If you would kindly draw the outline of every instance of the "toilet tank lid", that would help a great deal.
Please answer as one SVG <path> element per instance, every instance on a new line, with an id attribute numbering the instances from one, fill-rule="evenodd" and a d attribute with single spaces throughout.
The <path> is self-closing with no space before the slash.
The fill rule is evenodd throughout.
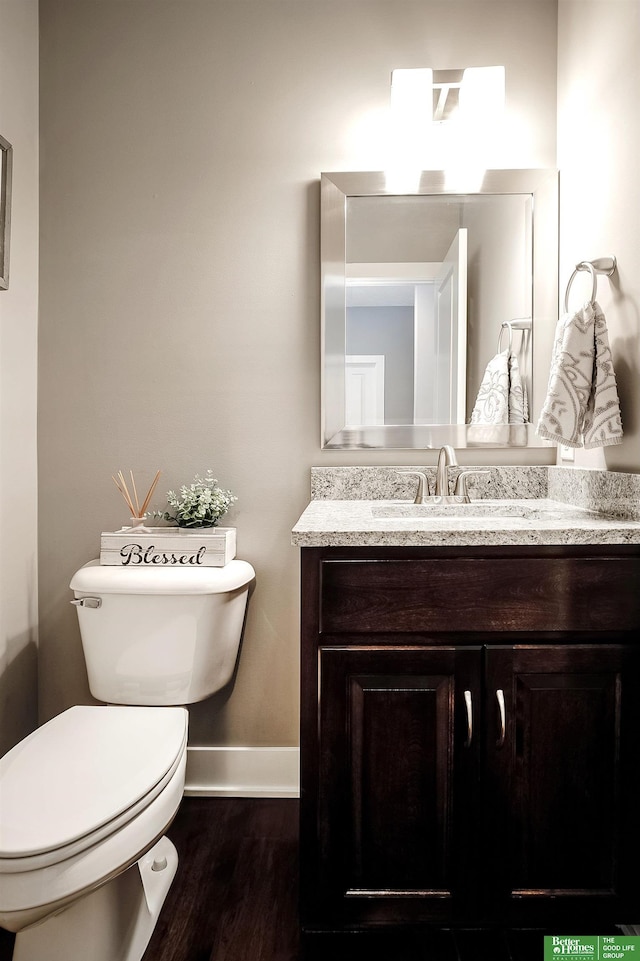
<path id="1" fill-rule="evenodd" d="M 255 578 L 255 572 L 251 564 L 246 561 L 234 559 L 222 567 L 129 567 L 100 564 L 99 560 L 92 560 L 77 571 L 71 579 L 70 588 L 79 594 L 143 594 L 147 595 L 162 594 L 213 594 L 230 592 L 248 584 Z"/>

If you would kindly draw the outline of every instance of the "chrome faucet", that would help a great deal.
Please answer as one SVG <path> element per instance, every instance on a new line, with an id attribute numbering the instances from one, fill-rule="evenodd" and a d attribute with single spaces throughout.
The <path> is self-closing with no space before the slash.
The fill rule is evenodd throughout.
<path id="1" fill-rule="evenodd" d="M 430 495 L 429 482 L 425 473 L 417 470 L 400 470 L 399 473 L 418 477 L 418 485 L 414 501 L 415 504 L 423 504 L 436 499 L 440 502 L 454 501 L 454 497 L 449 493 L 449 485 L 448 468 L 458 466 L 453 446 L 445 445 L 440 449 L 437 463 L 434 495 Z"/>
<path id="2" fill-rule="evenodd" d="M 435 496 L 449 497 L 449 483 L 448 468 L 451 466 L 458 466 L 453 446 L 445 445 L 441 447 L 438 458 L 436 474 Z"/>
<path id="3" fill-rule="evenodd" d="M 470 502 L 470 498 L 467 486 L 467 479 L 474 475 L 490 475 L 490 470 L 473 468 L 460 471 L 457 476 L 453 493 L 450 493 L 449 467 L 459 467 L 454 450 L 451 445 L 443 445 L 439 452 L 436 470 L 435 490 L 433 495 L 430 494 L 428 477 L 425 472 L 417 470 L 399 470 L 398 473 L 418 477 L 418 484 L 414 504 L 436 503 L 441 504 L 466 504 Z"/>

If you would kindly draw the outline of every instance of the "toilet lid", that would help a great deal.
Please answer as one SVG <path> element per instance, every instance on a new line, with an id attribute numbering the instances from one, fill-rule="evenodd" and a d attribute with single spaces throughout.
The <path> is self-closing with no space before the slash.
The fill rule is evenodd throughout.
<path id="1" fill-rule="evenodd" d="M 11 750 L 0 762 L 0 858 L 26 857 L 62 847 L 94 832 L 145 797 L 173 766 L 185 748 L 188 720 L 188 713 L 183 707 L 74 706 L 45 724 Z"/>

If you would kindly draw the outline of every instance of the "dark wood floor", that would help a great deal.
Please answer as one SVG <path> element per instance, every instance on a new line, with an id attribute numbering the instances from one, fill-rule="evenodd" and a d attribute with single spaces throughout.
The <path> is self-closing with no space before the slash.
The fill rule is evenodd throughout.
<path id="1" fill-rule="evenodd" d="M 298 923 L 298 800 L 186 798 L 169 833 L 179 851 L 180 866 L 143 961 L 543 961 L 543 934 L 572 932 L 525 930 L 465 931 L 422 931 L 400 937 L 397 932 L 346 935 L 340 940 L 334 936 L 308 941 L 300 938 Z M 610 934 L 616 930 L 591 932 L 586 918 L 583 933 Z"/>
<path id="2" fill-rule="evenodd" d="M 176 845 L 180 860 L 179 867 L 151 941 L 143 961 L 293 961 L 299 957 L 299 941 L 297 921 L 298 800 L 219 798 L 185 798 L 175 821 L 167 833 Z"/>
<path id="3" fill-rule="evenodd" d="M 348 935 L 341 940 L 301 942 L 297 922 L 298 836 L 298 800 L 261 799 L 185 798 L 168 833 L 179 851 L 179 868 L 143 961 L 543 961 L 542 931 L 424 931 L 401 938 L 398 934 Z M 13 939 L 0 931 L 0 961 L 10 961 Z"/>

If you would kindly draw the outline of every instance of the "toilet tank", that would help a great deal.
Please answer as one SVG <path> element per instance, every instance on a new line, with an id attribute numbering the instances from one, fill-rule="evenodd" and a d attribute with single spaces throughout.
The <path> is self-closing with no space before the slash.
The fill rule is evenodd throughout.
<path id="1" fill-rule="evenodd" d="M 249 562 L 235 559 L 223 567 L 183 569 L 131 568 L 101 565 L 98 560 L 90 561 L 74 574 L 70 583 L 75 599 L 90 689 L 95 698 L 106 703 L 138 705 L 182 705 L 202 700 L 219 690 L 230 680 L 237 660 L 250 585 L 256 575 Z"/>

